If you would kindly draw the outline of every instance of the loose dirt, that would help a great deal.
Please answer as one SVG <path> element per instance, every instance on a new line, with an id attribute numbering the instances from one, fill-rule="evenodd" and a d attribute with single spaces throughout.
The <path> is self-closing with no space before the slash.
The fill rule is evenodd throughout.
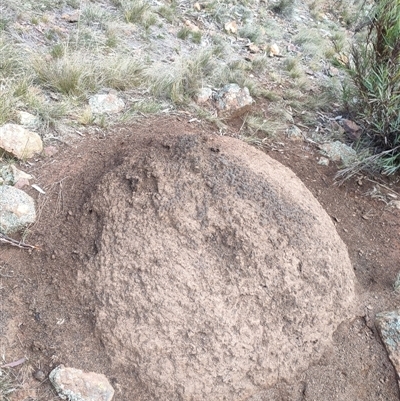
<path id="1" fill-rule="evenodd" d="M 93 255 L 100 254 L 104 221 L 98 217 L 93 196 L 95 189 L 105 189 L 104 173 L 120 168 L 130 150 L 136 135 L 147 138 L 147 145 L 157 141 L 158 136 L 178 132 L 193 131 L 209 137 L 217 134 L 212 127 L 192 125 L 171 117 L 123 128 L 115 129 L 104 136 L 93 135 L 66 146 L 52 158 L 38 161 L 27 170 L 46 191 L 46 195 L 30 192 L 37 200 L 39 219 L 30 230 L 27 242 L 35 243 L 41 250 L 30 252 L 4 246 L 0 247 L 1 273 L 0 295 L 2 300 L 0 320 L 2 326 L 1 351 L 8 362 L 25 356 L 29 359 L 23 366 L 17 368 L 26 387 L 13 395 L 15 400 L 35 399 L 48 400 L 56 399 L 47 379 L 42 382 L 35 381 L 31 376 L 39 369 L 48 374 L 52 368 L 61 363 L 65 365 L 106 374 L 116 390 L 115 400 L 128 400 L 144 398 L 148 393 L 135 385 L 142 379 L 136 370 L 115 363 L 116 354 L 111 355 L 102 337 L 98 335 L 98 308 L 105 301 L 99 297 L 98 304 L 93 304 L 94 294 L 89 287 L 76 283 L 87 283 L 87 278 L 93 276 L 104 293 L 107 284 L 96 270 Z M 335 166 L 325 167 L 317 165 L 318 154 L 313 147 L 297 142 L 266 149 L 268 154 L 293 170 L 324 207 L 348 249 L 356 278 L 357 305 L 352 317 L 339 326 L 333 335 L 333 343 L 325 351 L 322 357 L 312 362 L 310 367 L 293 378 L 278 373 L 278 382 L 272 387 L 253 396 L 251 400 L 367 400 L 397 400 L 399 396 L 394 372 L 374 326 L 374 313 L 395 308 L 400 298 L 393 292 L 392 284 L 398 271 L 399 250 L 397 242 L 400 222 L 398 210 L 387 206 L 384 202 L 366 195 L 376 184 L 366 179 L 351 180 L 340 187 L 334 184 Z M 127 177 L 127 190 L 136 184 L 135 177 Z M 400 193 L 399 184 L 386 182 L 385 187 L 393 184 L 392 191 Z M 120 198 L 122 210 L 125 200 Z M 120 341 L 120 350 L 125 345 Z"/>

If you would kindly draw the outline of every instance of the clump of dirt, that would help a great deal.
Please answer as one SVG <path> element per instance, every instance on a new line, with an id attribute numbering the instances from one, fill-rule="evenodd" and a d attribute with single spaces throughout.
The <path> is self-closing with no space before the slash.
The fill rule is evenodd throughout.
<path id="1" fill-rule="evenodd" d="M 110 359 L 110 371 L 125 372 L 117 377 L 122 386 L 129 389 L 130 398 L 138 400 L 203 400 L 244 399 L 282 379 L 289 380 L 320 358 L 332 340 L 332 334 L 343 320 L 350 317 L 354 296 L 354 275 L 346 249 L 327 214 L 301 182 L 292 172 L 264 154 L 234 139 L 181 133 L 149 139 L 144 135 L 135 135 L 135 144 L 115 166 L 102 174 L 81 211 L 80 238 L 93 238 L 95 255 L 79 270 L 78 287 L 94 310 L 96 332 Z"/>

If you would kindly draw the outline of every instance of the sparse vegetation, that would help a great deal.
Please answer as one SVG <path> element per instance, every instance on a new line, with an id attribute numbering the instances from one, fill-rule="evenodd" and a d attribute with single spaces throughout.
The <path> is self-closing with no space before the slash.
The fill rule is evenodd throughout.
<path id="1" fill-rule="evenodd" d="M 321 33 L 319 29 L 313 28 L 304 28 L 295 36 L 293 40 L 295 44 L 299 45 L 305 55 L 311 58 L 319 59 L 324 56 L 326 46 L 330 45 L 329 38 L 324 38 Z"/>
<path id="2" fill-rule="evenodd" d="M 351 92 L 356 101 L 348 101 L 347 105 L 364 127 L 364 134 L 361 141 L 370 149 L 372 156 L 366 159 L 367 166 L 373 162 L 373 167 L 379 169 L 386 174 L 392 174 L 400 168 L 400 119 L 399 115 L 400 105 L 400 26 L 399 22 L 400 6 L 399 1 L 381 0 L 375 4 L 369 18 L 369 22 L 353 47 L 351 53 L 351 58 L 347 64 L 347 68 L 352 80 L 354 91 Z"/>
<path id="3" fill-rule="evenodd" d="M 150 9 L 150 5 L 146 1 L 140 0 L 125 0 L 121 4 L 126 22 L 133 23 L 137 23 L 144 20 L 145 15 Z"/>
<path id="4" fill-rule="evenodd" d="M 26 34 L 21 24 L 16 25 L 13 38 L 6 32 L 0 33 L 0 52 L 6 56 L 0 59 L 0 79 L 4 80 L 0 89 L 4 98 L 0 108 L 0 122 L 16 121 L 15 108 L 28 111 L 40 118 L 42 130 L 50 129 L 67 116 L 80 124 L 106 126 L 108 121 L 100 122 L 98 118 L 92 115 L 87 105 L 88 98 L 97 91 L 105 88 L 131 92 L 140 91 L 142 98 L 128 105 L 121 120 L 126 121 L 138 115 L 158 112 L 161 104 L 192 108 L 196 92 L 203 86 L 219 88 L 228 83 L 235 83 L 250 90 L 251 95 L 279 105 L 284 108 L 291 107 L 303 118 L 311 119 L 312 112 L 329 109 L 337 92 L 330 89 L 332 78 L 325 82 L 310 81 L 307 69 L 318 72 L 324 67 L 320 61 L 327 58 L 334 60 L 333 54 L 346 51 L 344 30 L 331 22 L 316 24 L 299 25 L 299 30 L 290 37 L 301 53 L 293 53 L 280 59 L 268 57 L 267 44 L 282 42 L 284 33 L 279 19 L 289 17 L 295 5 L 295 0 L 270 1 L 268 8 L 258 8 L 255 1 L 236 2 L 214 1 L 201 4 L 201 10 L 173 1 L 153 5 L 145 0 L 107 0 L 103 3 L 91 2 L 47 0 L 41 8 L 34 0 L 23 3 L 11 0 L 6 6 L 16 11 L 44 33 L 40 39 L 45 41 L 43 46 L 25 46 L 23 38 Z M 60 4 L 80 10 L 78 23 L 68 25 L 68 32 L 54 23 L 52 13 L 59 9 Z M 257 44 L 260 50 L 249 58 L 244 57 L 249 42 Z M 227 22 L 235 22 L 237 31 L 228 33 L 222 29 Z M 218 117 L 196 110 L 196 114 L 216 123 Z M 271 133 L 282 130 L 274 127 L 273 119 L 267 118 Z M 309 3 L 311 9 L 320 10 L 320 2 Z M 6 14 L 7 27 L 16 20 Z M 262 131 L 252 128 L 252 117 L 246 125 L 248 130 Z M 285 117 L 279 122 L 280 127 L 289 121 Z M 271 9 L 276 13 L 276 17 L 271 17 Z"/>
<path id="5" fill-rule="evenodd" d="M 264 72 L 268 67 L 268 58 L 265 53 L 260 55 L 257 55 L 253 60 L 251 66 L 252 66 L 252 70 L 258 72 Z"/>
<path id="6" fill-rule="evenodd" d="M 172 5 L 164 6 L 160 6 L 157 11 L 159 15 L 160 15 L 164 18 L 170 23 L 172 24 L 176 19 L 176 8 L 174 4 L 170 4 Z"/>
<path id="7" fill-rule="evenodd" d="M 263 37 L 263 33 L 262 29 L 259 25 L 255 24 L 246 24 L 243 28 L 239 30 L 239 34 L 241 37 L 249 39 L 251 42 L 256 43 L 256 44 L 261 42 Z"/>
<path id="8" fill-rule="evenodd" d="M 48 89 L 67 95 L 74 96 L 78 96 L 84 94 L 88 91 L 92 91 L 98 88 L 100 78 L 94 69 L 93 65 L 87 57 L 82 54 L 67 52 L 63 56 L 56 59 L 46 60 L 42 57 L 37 57 L 32 60 L 32 64 L 41 85 Z"/>
<path id="9" fill-rule="evenodd" d="M 12 377 L 10 370 L 0 369 L 0 399 L 4 401 L 10 401 L 11 399 L 12 394 L 15 390 L 15 379 L 16 378 Z"/>
<path id="10" fill-rule="evenodd" d="M 261 115 L 249 114 L 251 115 L 246 116 L 245 121 L 245 127 L 248 132 L 248 136 L 254 137 L 258 137 L 264 139 L 264 138 L 274 134 L 273 130 L 271 130 L 271 126 L 269 122 Z"/>
<path id="11" fill-rule="evenodd" d="M 287 16 L 291 14 L 293 12 L 294 4 L 294 0 L 279 0 L 275 2 L 270 7 L 273 12 Z"/>
<path id="12" fill-rule="evenodd" d="M 285 67 L 288 72 L 290 77 L 293 78 L 298 78 L 302 76 L 303 74 L 302 69 L 301 69 L 299 60 L 296 58 L 288 58 L 285 62 Z"/>
<path id="13" fill-rule="evenodd" d="M 97 26 L 104 27 L 111 16 L 100 6 L 96 4 L 92 4 L 88 3 L 82 10 L 80 19 L 81 23 L 88 25 L 92 25 Z"/>
<path id="14" fill-rule="evenodd" d="M 91 59 L 79 52 L 66 51 L 61 57 L 47 61 L 40 57 L 34 58 L 32 64 L 41 85 L 49 89 L 68 96 L 86 96 L 103 86 L 120 90 L 124 90 L 135 87 L 141 83 L 142 79 L 142 71 L 143 67 L 139 60 L 128 55 L 108 56 L 104 56 L 100 58 L 93 55 Z"/>
<path id="15" fill-rule="evenodd" d="M 165 96 L 169 99 L 178 104 L 188 103 L 186 102 L 195 95 L 196 91 L 200 88 L 205 79 L 210 79 L 216 68 L 215 59 L 215 48 L 208 48 L 200 51 L 189 57 L 182 57 L 177 60 L 166 70 L 162 64 L 154 65 L 147 73 L 147 77 L 152 93 L 157 96 Z"/>
<path id="16" fill-rule="evenodd" d="M 201 42 L 202 34 L 200 30 L 196 31 L 193 30 L 188 27 L 185 26 L 178 31 L 177 36 L 180 39 L 184 40 L 190 38 L 191 42 L 199 44 Z"/>

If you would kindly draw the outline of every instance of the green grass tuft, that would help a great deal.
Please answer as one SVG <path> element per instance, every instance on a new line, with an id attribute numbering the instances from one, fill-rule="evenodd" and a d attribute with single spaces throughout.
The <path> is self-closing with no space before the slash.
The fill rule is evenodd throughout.
<path id="1" fill-rule="evenodd" d="M 149 83 L 151 91 L 154 95 L 165 97 L 178 104 L 187 103 L 195 94 L 202 85 L 204 80 L 209 80 L 215 71 L 216 67 L 215 58 L 216 48 L 208 48 L 202 49 L 189 57 L 182 57 L 176 60 L 167 70 L 163 64 L 157 64 L 147 71 L 147 79 Z"/>
<path id="2" fill-rule="evenodd" d="M 142 21 L 145 15 L 150 9 L 150 5 L 146 1 L 138 0 L 130 0 L 122 2 L 122 6 L 125 20 L 129 23 L 137 23 Z"/>

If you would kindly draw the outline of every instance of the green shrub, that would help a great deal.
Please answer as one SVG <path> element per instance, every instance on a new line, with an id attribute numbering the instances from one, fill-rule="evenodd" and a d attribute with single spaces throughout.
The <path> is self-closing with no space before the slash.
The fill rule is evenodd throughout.
<path id="1" fill-rule="evenodd" d="M 371 12 L 369 22 L 358 42 L 353 45 L 350 60 L 347 65 L 355 92 L 356 101 L 348 102 L 349 109 L 357 116 L 357 120 L 363 125 L 364 131 L 362 142 L 368 146 L 373 157 L 366 160 L 373 160 L 376 167 L 386 174 L 392 174 L 400 168 L 400 32 L 400 0 L 378 0 Z"/>

